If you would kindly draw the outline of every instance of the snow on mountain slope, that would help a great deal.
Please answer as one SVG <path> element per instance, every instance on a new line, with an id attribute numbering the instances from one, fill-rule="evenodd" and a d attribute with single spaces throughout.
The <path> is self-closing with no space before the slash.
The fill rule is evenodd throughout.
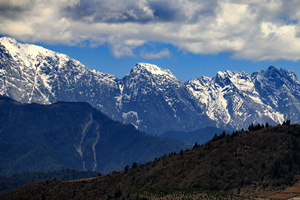
<path id="1" fill-rule="evenodd" d="M 0 39 L 0 94 L 8 96 L 18 101 L 26 103 L 33 102 L 47 104 L 59 101 L 76 101 L 87 102 L 113 119 L 126 123 L 130 123 L 140 130 L 148 133 L 157 134 L 172 130 L 181 131 L 190 131 L 210 126 L 229 129 L 245 128 L 252 123 L 267 123 L 274 124 L 279 123 L 288 118 L 294 123 L 300 123 L 300 83 L 296 76 L 293 72 L 275 67 L 249 74 L 229 71 L 218 72 L 215 77 L 202 77 L 193 79 L 184 83 L 177 78 L 168 70 L 162 69 L 155 65 L 144 63 L 139 63 L 133 67 L 129 74 L 120 79 L 114 76 L 89 69 L 76 60 L 70 58 L 66 55 L 54 52 L 38 46 L 18 43 L 15 39 L 4 37 Z"/>
<path id="2" fill-rule="evenodd" d="M 21 44 L 10 38 L 4 37 L 0 39 L 0 50 L 1 62 L 0 79 L 1 89 L 0 94 L 4 94 L 16 100 L 27 103 L 33 102 L 47 104 L 59 101 L 83 101 L 88 102 L 106 113 L 114 113 L 114 98 L 106 95 L 114 91 L 118 91 L 117 78 L 114 76 L 98 72 L 94 70 L 90 70 L 79 62 L 70 58 L 66 55 L 54 52 L 35 45 Z"/>
<path id="3" fill-rule="evenodd" d="M 282 113 L 284 119 L 289 119 L 293 122 L 300 122 L 300 82 L 297 78 L 294 72 L 292 71 L 281 69 L 277 67 L 270 66 L 267 70 L 263 70 L 256 72 L 252 74 L 252 78 L 254 81 L 255 87 L 259 94 L 263 103 L 271 107 L 281 113 Z"/>
<path id="4" fill-rule="evenodd" d="M 168 70 L 164 70 L 154 65 L 143 63 L 137 64 L 128 75 L 123 78 L 118 80 L 115 76 L 98 72 L 94 70 L 90 70 L 79 62 L 70 58 L 66 55 L 57 53 L 34 45 L 21 44 L 10 38 L 1 38 L 1 61 L 0 81 L 1 89 L 0 93 L 22 102 L 27 103 L 33 102 L 47 104 L 59 101 L 81 101 L 89 103 L 114 119 L 126 123 L 131 123 L 141 130 L 150 133 L 159 134 L 168 130 L 176 129 L 181 130 L 198 128 L 202 123 L 202 117 L 198 115 L 196 103 L 192 100 L 183 83 L 179 80 Z"/>
<path id="5" fill-rule="evenodd" d="M 224 72 L 218 72 L 216 76 L 211 78 L 205 77 L 196 78 L 186 82 L 187 87 L 199 102 L 203 105 L 202 108 L 210 119 L 217 122 L 217 127 L 240 128 L 246 127 L 245 125 L 253 123 L 265 123 L 271 121 L 276 123 L 280 123 L 284 120 L 284 116 L 268 105 L 264 104 L 259 93 L 256 90 L 254 82 L 251 76 L 245 73 L 226 71 Z"/>
<path id="6" fill-rule="evenodd" d="M 168 70 L 164 70 L 154 65 L 143 63 L 138 63 L 131 71 L 129 74 L 119 81 L 121 92 L 116 105 L 117 109 L 123 114 L 125 123 L 133 123 L 135 126 L 153 133 L 162 133 L 162 130 L 184 130 L 189 129 L 191 130 L 204 123 L 203 116 L 198 112 L 200 111 L 196 101 L 188 92 L 183 82 L 178 79 Z M 212 122 L 206 121 L 206 123 L 214 124 Z M 127 115 L 129 111 L 132 115 Z"/>

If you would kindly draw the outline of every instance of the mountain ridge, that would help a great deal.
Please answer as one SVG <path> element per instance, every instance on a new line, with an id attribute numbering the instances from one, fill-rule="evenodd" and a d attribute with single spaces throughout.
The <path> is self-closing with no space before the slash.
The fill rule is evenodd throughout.
<path id="1" fill-rule="evenodd" d="M 154 136 L 144 134 L 136 130 L 134 126 L 122 124 L 112 120 L 107 116 L 94 108 L 89 104 L 85 102 L 59 102 L 47 105 L 43 105 L 34 103 L 30 104 L 23 104 L 9 98 L 0 96 L 0 142 L 1 154 L 0 175 L 10 175 L 23 172 L 59 170 L 64 168 L 68 168 L 87 171 L 87 170 L 98 171 L 105 173 L 122 170 L 126 165 L 130 165 L 134 162 L 139 162 L 143 163 L 170 152 L 177 151 L 183 148 L 190 147 L 179 141 L 162 139 Z"/>
<path id="2" fill-rule="evenodd" d="M 125 123 L 133 124 L 136 128 L 147 133 L 159 135 L 168 131 L 192 131 L 210 126 L 231 130 L 234 130 L 247 127 L 251 123 L 258 123 L 263 124 L 267 122 L 274 125 L 281 123 L 288 118 L 294 123 L 300 123 L 300 83 L 294 72 L 271 66 L 265 70 L 254 72 L 250 75 L 244 72 L 233 72 L 229 71 L 219 72 L 213 77 L 200 77 L 183 82 L 177 78 L 168 70 L 162 69 L 155 65 L 144 63 L 137 63 L 129 73 L 120 79 L 115 76 L 88 69 L 78 61 L 70 58 L 66 55 L 44 49 L 42 54 L 35 50 L 27 55 L 20 53 L 29 48 L 40 49 L 34 45 L 21 44 L 12 39 L 0 38 L 0 94 L 5 95 L 24 103 L 34 102 L 48 104 L 58 101 L 78 101 L 87 102 L 113 119 Z M 29 63 L 28 57 L 33 56 Z"/>

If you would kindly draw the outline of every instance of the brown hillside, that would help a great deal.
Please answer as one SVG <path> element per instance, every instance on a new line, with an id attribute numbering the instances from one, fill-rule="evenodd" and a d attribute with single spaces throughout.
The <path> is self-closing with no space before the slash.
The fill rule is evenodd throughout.
<path id="1" fill-rule="evenodd" d="M 1 199 L 17 199 L 21 197 L 25 198 L 40 199 L 105 199 L 109 197 L 114 198 L 130 198 L 134 195 L 163 193 L 165 196 L 179 190 L 182 194 L 188 191 L 197 192 L 205 190 L 226 192 L 252 196 L 267 191 L 283 189 L 295 183 L 297 174 L 300 174 L 300 125 L 286 125 L 264 128 L 256 127 L 257 131 L 245 132 L 235 132 L 231 135 L 223 135 L 215 138 L 205 145 L 177 154 L 172 154 L 155 160 L 155 161 L 124 171 L 89 180 L 75 181 L 70 182 L 52 181 L 31 184 L 17 189 L 3 195 Z"/>

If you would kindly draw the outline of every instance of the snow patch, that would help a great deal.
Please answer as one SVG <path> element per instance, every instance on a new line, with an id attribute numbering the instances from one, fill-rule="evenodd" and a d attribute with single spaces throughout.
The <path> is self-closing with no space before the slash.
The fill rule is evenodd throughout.
<path id="1" fill-rule="evenodd" d="M 122 108 L 122 103 L 123 95 L 124 85 L 122 84 L 119 85 L 120 95 L 115 97 L 116 99 L 116 107 L 119 112 Z"/>
<path id="2" fill-rule="evenodd" d="M 97 159 L 95 147 L 96 146 L 98 142 L 100 137 L 99 130 L 99 125 L 97 124 L 96 130 L 97 134 L 97 138 L 96 139 L 92 145 L 92 146 L 94 161 L 93 171 L 95 171 L 97 167 Z"/>
<path id="3" fill-rule="evenodd" d="M 81 137 L 79 145 L 76 148 L 76 150 L 79 154 L 82 160 L 82 162 L 83 170 L 86 171 L 86 167 L 83 155 L 82 145 L 85 137 L 87 133 L 88 128 L 90 127 L 93 122 L 93 118 L 92 114 L 90 114 L 90 118 L 88 122 L 87 123 L 83 125 L 83 128 Z"/>
<path id="4" fill-rule="evenodd" d="M 140 120 L 137 112 L 135 111 L 130 111 L 126 113 L 122 113 L 122 116 L 125 122 L 128 121 L 132 123 L 132 126 L 133 124 L 136 128 L 137 130 L 139 126 L 139 124 L 144 120 Z M 135 122 L 132 122 L 133 121 Z"/>

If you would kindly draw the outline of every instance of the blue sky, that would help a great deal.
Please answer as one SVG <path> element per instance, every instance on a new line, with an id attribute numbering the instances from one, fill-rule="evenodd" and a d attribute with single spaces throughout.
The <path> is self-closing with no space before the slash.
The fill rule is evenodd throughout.
<path id="1" fill-rule="evenodd" d="M 145 62 L 155 64 L 162 68 L 170 69 L 174 75 L 183 81 L 196 77 L 205 76 L 213 76 L 219 71 L 230 70 L 251 73 L 258 70 L 263 70 L 272 65 L 295 71 L 298 77 L 300 76 L 300 28 L 299 24 L 300 14 L 300 1 L 260 0 L 248 0 L 243 1 L 231 0 L 222 1 L 214 0 L 209 1 L 179 0 L 166 1 L 152 0 L 71 0 L 49 1 L 25 0 L 21 1 L 13 0 L 1 0 L 0 5 L 0 35 L 12 37 L 23 43 L 33 43 L 58 52 L 67 54 L 72 58 L 78 60 L 88 67 L 102 72 L 109 73 L 121 78 L 138 62 Z"/>

